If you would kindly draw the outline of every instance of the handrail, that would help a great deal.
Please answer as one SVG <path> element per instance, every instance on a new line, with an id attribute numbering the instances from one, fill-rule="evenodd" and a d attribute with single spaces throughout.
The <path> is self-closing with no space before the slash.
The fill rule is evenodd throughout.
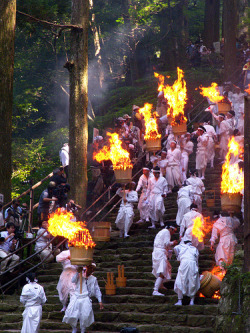
<path id="1" fill-rule="evenodd" d="M 0 263 L 5 260 L 9 257 L 23 249 L 27 246 L 28 246 L 39 239 L 47 230 L 44 230 L 44 232 L 36 238 L 32 239 L 29 243 L 26 244 L 14 251 L 10 253 L 5 257 L 0 259 Z"/>
<path id="2" fill-rule="evenodd" d="M 53 172 L 51 172 L 51 173 L 37 183 L 24 192 L 20 195 L 9 202 L 3 206 L 3 209 L 12 204 L 13 200 L 15 199 L 17 200 L 28 194 L 31 190 L 33 190 L 38 187 L 44 182 L 48 179 L 53 176 Z"/>
<path id="3" fill-rule="evenodd" d="M 26 271 L 18 276 L 9 281 L 5 284 L 0 287 L 3 294 L 3 290 L 2 289 L 19 279 L 23 276 L 40 266 L 51 254 L 50 252 L 47 256 L 36 265 Z M 57 245 L 52 252 L 53 253 L 65 242 L 68 240 L 64 239 L 58 244 Z M 33 255 L 32 256 L 36 255 L 42 251 L 44 250 L 42 249 L 41 251 L 37 252 Z M 47 247 L 46 245 L 45 249 Z M 27 258 L 28 259 L 31 257 Z"/>
<path id="4" fill-rule="evenodd" d="M 45 249 L 52 243 L 55 238 L 54 236 L 46 245 L 45 247 L 38 251 L 34 253 L 30 256 L 23 260 L 22 260 L 19 262 L 14 266 L 8 269 L 2 273 L 1 272 L 0 277 L 2 276 L 11 270 L 19 266 L 25 262 L 29 260 L 41 252 Z"/>
<path id="5" fill-rule="evenodd" d="M 114 194 L 114 195 L 99 211 L 87 222 L 92 222 L 96 216 L 98 216 L 103 210 L 105 208 L 111 203 L 116 196 L 118 194 Z M 141 172 L 143 168 L 139 170 L 132 178 L 132 180 Z M 159 155 L 162 151 L 164 149 L 162 149 L 155 155 Z M 151 162 L 149 161 L 145 164 L 147 165 Z M 106 215 L 105 216 L 106 218 Z"/>

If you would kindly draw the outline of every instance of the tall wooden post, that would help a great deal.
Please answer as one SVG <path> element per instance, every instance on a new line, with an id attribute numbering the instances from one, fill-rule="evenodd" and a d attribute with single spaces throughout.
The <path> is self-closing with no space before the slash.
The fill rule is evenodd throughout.
<path id="1" fill-rule="evenodd" d="M 13 89 L 14 58 L 14 43 L 16 19 L 16 0 L 5 0 L 0 2 L 0 191 L 4 196 L 5 203 L 11 200 L 11 176 L 12 172 L 11 157 L 11 144 L 12 122 Z"/>
<path id="2" fill-rule="evenodd" d="M 250 133 L 249 129 L 250 127 L 250 96 L 245 96 L 245 107 L 244 130 L 244 270 L 248 272 L 250 271 L 250 262 L 249 257 L 250 259 Z"/>
<path id="3" fill-rule="evenodd" d="M 69 118 L 69 182 L 71 185 L 71 198 L 75 200 L 75 202 L 84 208 L 86 203 L 87 183 L 87 155 L 88 133 L 87 108 L 88 106 L 88 37 L 89 15 L 89 0 L 72 0 L 72 13 L 71 20 L 72 24 L 82 27 L 82 29 L 73 28 L 71 32 L 71 60 L 64 66 L 69 69 L 70 77 L 70 95 Z"/>

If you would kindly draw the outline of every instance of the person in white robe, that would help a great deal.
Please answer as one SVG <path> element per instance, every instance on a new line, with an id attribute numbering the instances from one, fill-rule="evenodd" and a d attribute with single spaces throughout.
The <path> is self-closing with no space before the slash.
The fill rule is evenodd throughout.
<path id="1" fill-rule="evenodd" d="M 163 150 L 161 153 L 161 155 L 157 162 L 158 167 L 159 167 L 161 172 L 160 175 L 164 177 L 166 176 L 166 169 L 168 161 L 166 158 L 167 156 L 167 152 Z"/>
<path id="2" fill-rule="evenodd" d="M 100 306 L 100 310 L 103 310 L 102 296 L 96 277 L 90 275 L 92 272 L 92 265 L 83 268 L 82 274 L 82 293 L 80 293 L 80 273 L 77 272 L 72 279 L 72 283 L 76 284 L 76 288 L 74 294 L 71 296 L 70 301 L 62 321 L 71 325 L 72 329 L 72 333 L 76 333 L 78 320 L 80 323 L 81 333 L 85 333 L 86 328 L 90 326 L 94 321 L 94 313 L 93 313 L 91 297 L 96 297 L 98 301 Z"/>
<path id="3" fill-rule="evenodd" d="M 77 270 L 77 266 L 73 265 L 71 265 L 70 258 L 70 252 L 69 250 L 65 250 L 60 253 L 60 254 L 56 256 L 56 261 L 61 263 L 63 268 L 63 271 L 60 276 L 59 279 L 57 286 L 57 290 L 59 295 L 60 302 L 62 303 L 63 307 L 60 312 L 65 312 L 67 306 L 68 296 L 72 296 L 75 290 L 75 286 L 71 281 Z"/>
<path id="4" fill-rule="evenodd" d="M 213 225 L 211 239 L 210 238 L 211 245 L 211 249 L 214 250 L 215 241 L 220 237 L 220 239 L 216 249 L 215 257 L 216 265 L 223 267 L 223 261 L 227 265 L 232 264 L 234 256 L 236 244 L 237 244 L 237 239 L 234 233 L 234 230 L 239 227 L 240 223 L 239 219 L 235 217 L 230 217 L 227 212 L 222 212 L 219 218 Z"/>
<path id="5" fill-rule="evenodd" d="M 227 123 L 228 121 L 229 127 L 229 136 L 232 136 L 235 128 L 235 112 L 232 110 L 231 110 L 227 113 L 226 118 Z"/>
<path id="6" fill-rule="evenodd" d="M 210 167 L 213 168 L 214 166 L 215 148 L 215 143 L 217 140 L 217 135 L 213 126 L 208 123 L 204 123 L 203 126 L 206 130 L 206 132 L 209 137 L 207 148 L 208 163 L 210 163 Z"/>
<path id="7" fill-rule="evenodd" d="M 192 232 L 194 224 L 194 220 L 198 217 L 201 221 L 201 227 L 205 226 L 204 225 L 204 220 L 203 215 L 198 212 L 198 208 L 196 204 L 191 204 L 190 209 L 190 211 L 184 215 L 180 225 L 180 238 L 184 243 L 184 241 L 189 240 L 189 238 L 187 239 L 191 233 L 192 237 L 192 245 L 196 247 L 199 251 L 203 249 L 204 247 L 204 242 L 199 242 L 197 237 Z"/>
<path id="8" fill-rule="evenodd" d="M 224 114 L 215 115 L 212 111 L 210 111 L 212 115 L 217 121 L 219 125 L 219 135 L 220 157 L 223 161 L 224 160 L 227 153 L 228 147 L 228 143 L 230 136 L 230 123 L 226 121 L 225 116 Z"/>
<path id="9" fill-rule="evenodd" d="M 143 173 L 139 179 L 136 189 L 137 194 L 141 189 L 141 193 L 138 205 L 138 209 L 140 213 L 140 220 L 137 222 L 136 223 L 138 224 L 146 222 L 144 221 L 148 222 L 149 220 L 149 203 L 147 199 L 145 201 L 147 189 L 148 188 L 148 184 L 150 177 L 154 177 L 153 176 L 150 172 L 149 168 L 145 167 L 143 169 Z"/>
<path id="10" fill-rule="evenodd" d="M 199 251 L 192 245 L 190 240 L 185 241 L 185 242 L 178 245 L 174 247 L 174 251 L 176 255 L 177 259 L 180 263 L 177 275 L 174 286 L 174 290 L 178 296 L 178 301 L 175 305 L 181 306 L 182 304 L 183 295 L 190 297 L 190 305 L 194 305 L 194 298 L 196 294 L 200 287 L 200 280 L 198 262 L 199 255 Z"/>
<path id="11" fill-rule="evenodd" d="M 149 204 L 149 210 L 152 226 L 148 227 L 155 229 L 155 223 L 160 220 L 160 226 L 162 227 L 164 226 L 163 217 L 165 211 L 164 200 L 165 196 L 166 198 L 168 188 L 168 184 L 165 178 L 160 176 L 160 169 L 157 165 L 153 170 L 153 177 L 149 179 L 148 188 L 146 194 L 145 200 L 148 200 Z"/>
<path id="12" fill-rule="evenodd" d="M 124 237 L 125 238 L 129 237 L 128 233 L 131 226 L 133 222 L 134 214 L 134 204 L 138 202 L 138 195 L 136 191 L 134 190 L 135 188 L 135 184 L 136 183 L 132 182 L 129 185 L 129 190 L 125 190 L 125 191 L 121 188 L 118 189 L 116 193 L 118 195 L 122 198 L 122 200 L 118 213 L 115 223 L 117 227 L 120 231 L 120 237 Z"/>
<path id="13" fill-rule="evenodd" d="M 193 153 L 193 149 L 194 145 L 192 141 L 190 141 L 191 135 L 190 133 L 186 133 L 184 137 L 182 139 L 180 144 L 181 152 L 181 166 L 182 180 L 182 184 L 186 181 L 188 168 L 189 156 L 189 155 Z"/>
<path id="14" fill-rule="evenodd" d="M 23 317 L 23 323 L 21 333 L 38 333 L 39 331 L 40 322 L 42 317 L 42 305 L 47 301 L 45 293 L 43 287 L 37 283 L 37 281 L 35 277 L 35 273 L 28 273 L 26 279 L 28 283 L 23 287 L 22 292 L 20 298 L 20 302 L 26 307 L 22 315 Z"/>
<path id="15" fill-rule="evenodd" d="M 201 214 L 202 210 L 202 193 L 205 191 L 205 187 L 203 181 L 199 178 L 197 177 L 195 168 L 189 171 L 189 173 L 190 177 L 186 180 L 186 184 L 188 185 L 192 185 L 193 187 L 192 193 L 193 195 L 193 202 L 198 206 L 198 210 Z"/>
<path id="16" fill-rule="evenodd" d="M 176 140 L 172 140 L 170 144 L 170 148 L 167 152 L 167 160 L 166 175 L 166 179 L 168 183 L 168 187 L 169 191 L 173 191 L 172 190 L 175 185 L 180 186 L 181 186 L 182 183 L 181 178 L 180 163 L 181 165 L 181 153 L 180 149 L 176 148 L 177 144 Z"/>
<path id="17" fill-rule="evenodd" d="M 172 252 L 170 251 L 171 247 L 177 244 L 177 241 L 171 241 L 171 237 L 177 230 L 174 226 L 170 226 L 168 230 L 166 226 L 166 228 L 158 232 L 154 240 L 154 246 L 152 254 L 152 273 L 156 278 L 153 291 L 153 296 L 164 296 L 164 294 L 160 293 L 159 290 L 163 285 L 163 283 L 171 279 L 171 271 L 172 267 L 168 260 Z"/>
<path id="18" fill-rule="evenodd" d="M 199 126 L 197 131 L 196 133 L 198 136 L 197 142 L 198 140 L 196 155 L 196 168 L 198 171 L 198 175 L 201 179 L 205 179 L 205 171 L 207 166 L 208 158 L 208 147 L 209 137 L 207 133 L 206 134 L 206 130 L 203 126 Z"/>
<path id="19" fill-rule="evenodd" d="M 183 185 L 182 188 L 179 189 L 178 194 L 177 200 L 178 210 L 176 218 L 176 224 L 179 225 L 181 224 L 182 219 L 184 215 L 190 211 L 190 207 L 192 203 L 193 197 L 193 189 L 192 185 Z"/>

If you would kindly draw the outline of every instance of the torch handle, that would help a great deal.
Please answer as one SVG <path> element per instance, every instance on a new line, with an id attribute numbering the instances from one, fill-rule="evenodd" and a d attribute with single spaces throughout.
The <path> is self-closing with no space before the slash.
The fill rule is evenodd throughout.
<path id="1" fill-rule="evenodd" d="M 80 276 L 80 294 L 82 294 L 82 275 L 83 267 L 79 267 L 80 269 L 80 274 L 79 272 Z"/>

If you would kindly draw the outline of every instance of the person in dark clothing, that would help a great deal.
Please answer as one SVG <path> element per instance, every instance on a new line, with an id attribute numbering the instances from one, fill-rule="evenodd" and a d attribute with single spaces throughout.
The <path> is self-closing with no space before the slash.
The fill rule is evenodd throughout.
<path id="1" fill-rule="evenodd" d="M 53 175 L 50 179 L 50 182 L 55 182 L 56 186 L 58 185 L 65 184 L 66 184 L 66 178 L 65 176 L 63 167 L 59 167 L 61 168 L 57 168 L 53 171 Z"/>
<path id="2" fill-rule="evenodd" d="M 41 194 L 39 199 L 38 212 L 38 216 L 40 221 L 47 221 L 49 217 L 49 213 L 50 203 L 51 201 L 55 201 L 59 200 L 55 197 L 53 197 L 53 192 L 56 186 L 55 182 L 53 182 L 51 181 L 48 186 L 48 188 L 44 190 Z"/>

